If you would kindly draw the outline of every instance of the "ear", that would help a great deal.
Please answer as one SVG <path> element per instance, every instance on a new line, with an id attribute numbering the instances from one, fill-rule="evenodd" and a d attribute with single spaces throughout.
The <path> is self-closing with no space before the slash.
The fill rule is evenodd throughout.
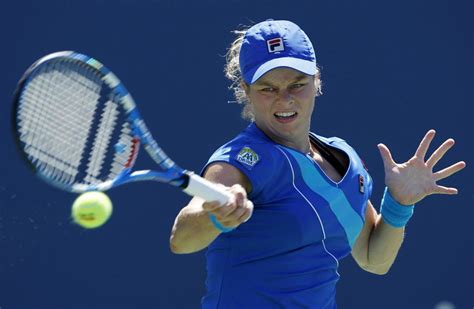
<path id="1" fill-rule="evenodd" d="M 245 92 L 247 96 L 248 96 L 250 89 L 250 85 L 248 85 L 245 81 L 241 80 L 240 85 L 240 86 Z"/>
<path id="2" fill-rule="evenodd" d="M 314 76 L 315 94 L 314 96 L 316 97 L 321 94 L 321 82 L 319 69 L 316 74 Z"/>

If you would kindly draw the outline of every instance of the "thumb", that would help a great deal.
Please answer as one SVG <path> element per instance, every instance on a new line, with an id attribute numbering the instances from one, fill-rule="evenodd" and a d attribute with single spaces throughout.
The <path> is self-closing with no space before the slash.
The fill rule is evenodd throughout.
<path id="1" fill-rule="evenodd" d="M 377 145 L 379 151 L 382 158 L 385 169 L 390 169 L 394 166 L 396 165 L 396 164 L 393 159 L 390 151 L 387 146 L 382 143 L 381 143 Z"/>

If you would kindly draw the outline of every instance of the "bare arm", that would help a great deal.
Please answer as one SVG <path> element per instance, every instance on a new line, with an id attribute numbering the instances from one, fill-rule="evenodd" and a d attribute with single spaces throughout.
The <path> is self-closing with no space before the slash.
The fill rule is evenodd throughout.
<path id="1" fill-rule="evenodd" d="M 251 216 L 253 209 L 253 203 L 247 199 L 247 194 L 251 189 L 250 184 L 246 177 L 237 168 L 225 163 L 219 162 L 211 165 L 207 168 L 204 177 L 213 182 L 227 186 L 227 190 L 232 193 L 233 197 L 226 205 L 220 205 L 216 202 L 206 202 L 202 199 L 198 197 L 194 197 L 187 206 L 182 209 L 176 218 L 172 230 L 170 238 L 170 247 L 172 252 L 177 253 L 192 253 L 206 248 L 221 232 L 212 224 L 209 218 L 210 214 L 215 215 L 219 222 L 226 227 L 235 227 L 246 221 Z"/>
<path id="2" fill-rule="evenodd" d="M 403 241 L 404 231 L 405 227 L 399 228 L 395 228 L 385 223 L 380 215 L 376 211 L 370 201 L 368 201 L 365 217 L 365 224 L 352 250 L 352 256 L 361 268 L 369 272 L 382 275 L 387 273 L 394 262 Z"/>

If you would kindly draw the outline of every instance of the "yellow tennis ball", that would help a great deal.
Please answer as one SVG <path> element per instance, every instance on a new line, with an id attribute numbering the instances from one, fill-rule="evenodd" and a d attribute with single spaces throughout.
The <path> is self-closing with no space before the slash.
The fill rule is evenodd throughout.
<path id="1" fill-rule="evenodd" d="M 101 226 L 108 220 L 112 213 L 112 203 L 108 196 L 104 193 L 99 191 L 92 191 L 81 194 L 79 197 L 77 197 L 72 206 L 72 217 L 75 223 L 87 229 L 91 229 L 96 228 Z"/>

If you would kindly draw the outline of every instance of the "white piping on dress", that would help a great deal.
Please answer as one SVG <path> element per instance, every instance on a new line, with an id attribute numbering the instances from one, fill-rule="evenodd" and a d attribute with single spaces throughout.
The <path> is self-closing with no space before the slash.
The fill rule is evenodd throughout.
<path id="1" fill-rule="evenodd" d="M 331 253 L 327 250 L 324 240 L 326 239 L 326 233 L 321 219 L 319 214 L 312 203 L 308 200 L 308 199 L 297 187 L 295 183 L 295 176 L 293 166 L 290 160 L 285 152 L 278 146 L 276 146 L 279 151 L 282 152 L 289 164 L 292 174 L 292 184 L 295 189 L 304 199 L 310 206 L 316 215 L 320 224 L 321 228 L 322 228 L 323 236 L 322 242 L 324 250 L 335 260 L 337 267 L 339 267 L 339 263 L 336 257 Z M 340 275 L 336 268 L 336 273 L 340 278 Z"/>

